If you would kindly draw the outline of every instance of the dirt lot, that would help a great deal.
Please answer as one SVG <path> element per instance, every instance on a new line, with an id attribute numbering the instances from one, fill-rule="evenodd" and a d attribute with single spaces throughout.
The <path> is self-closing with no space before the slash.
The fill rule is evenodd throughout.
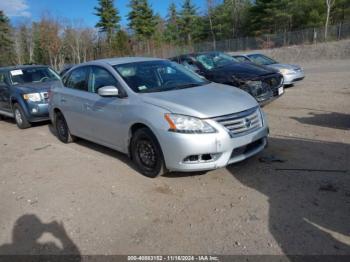
<path id="1" fill-rule="evenodd" d="M 344 60 L 305 65 L 307 77 L 304 81 L 287 90 L 285 95 L 264 108 L 270 121 L 271 136 L 268 148 L 261 154 L 247 161 L 222 169 L 201 174 L 173 174 L 155 179 L 145 178 L 134 170 L 125 156 L 103 147 L 84 141 L 68 145 L 60 143 L 50 132 L 48 125 L 40 125 L 27 130 L 19 130 L 11 120 L 0 122 L 0 254 L 29 253 L 137 254 L 350 254 L 350 60 Z M 286 162 L 262 163 L 259 158 L 274 156 Z M 319 171 L 307 171 L 303 169 L 311 169 Z"/>

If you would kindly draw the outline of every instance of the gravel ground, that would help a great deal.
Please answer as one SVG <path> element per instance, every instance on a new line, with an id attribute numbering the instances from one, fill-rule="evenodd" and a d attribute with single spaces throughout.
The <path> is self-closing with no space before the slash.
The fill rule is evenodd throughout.
<path id="1" fill-rule="evenodd" d="M 206 173 L 185 174 L 177 173 L 154 179 L 145 178 L 134 170 L 126 157 L 119 153 L 86 141 L 66 145 L 59 142 L 50 132 L 50 126 L 43 124 L 27 130 L 18 130 L 11 120 L 0 121 L 0 254 L 45 254 L 49 253 L 63 254 L 193 254 L 350 254 L 350 73 L 350 60 L 340 60 L 305 64 L 307 79 L 288 89 L 281 98 L 264 107 L 269 119 L 271 134 L 268 148 L 261 154 L 242 163 Z M 261 162 L 273 156 L 282 162 Z"/>

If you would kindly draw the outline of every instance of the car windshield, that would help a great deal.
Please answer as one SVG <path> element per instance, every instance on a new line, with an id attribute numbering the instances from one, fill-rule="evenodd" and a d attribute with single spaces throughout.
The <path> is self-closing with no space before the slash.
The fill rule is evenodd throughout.
<path id="1" fill-rule="evenodd" d="M 114 67 L 131 89 L 138 93 L 160 92 L 193 87 L 204 85 L 210 83 L 196 74 L 188 70 L 184 67 L 176 63 L 164 60 L 159 61 L 154 61 L 138 62 L 116 65 Z"/>
<path id="2" fill-rule="evenodd" d="M 230 56 L 223 53 L 217 52 L 213 53 L 211 53 L 201 54 L 196 56 L 196 60 L 204 67 L 208 70 L 210 70 L 227 65 L 228 64 L 240 62 L 238 60 Z"/>
<path id="3" fill-rule="evenodd" d="M 36 83 L 52 81 L 60 80 L 59 76 L 51 69 L 47 67 L 36 67 L 34 68 L 29 68 L 15 69 L 10 71 L 10 75 L 12 84 L 17 85 L 17 84 L 32 83 Z"/>
<path id="4" fill-rule="evenodd" d="M 253 55 L 248 55 L 248 56 L 254 63 L 262 65 L 269 65 L 278 63 L 278 62 L 264 55 L 258 54 L 251 54 Z"/>

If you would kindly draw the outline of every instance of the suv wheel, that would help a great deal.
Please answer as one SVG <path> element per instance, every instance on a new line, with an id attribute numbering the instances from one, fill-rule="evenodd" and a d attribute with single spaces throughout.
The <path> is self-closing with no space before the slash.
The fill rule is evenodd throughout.
<path id="1" fill-rule="evenodd" d="M 132 138 L 131 143 L 131 155 L 132 159 L 140 173 L 148 177 L 154 178 L 167 172 L 166 171 L 164 161 L 163 154 L 159 144 L 156 138 L 152 132 L 147 128 L 143 128 L 136 131 Z"/>
<path id="2" fill-rule="evenodd" d="M 25 129 L 31 127 L 31 124 L 27 119 L 25 115 L 23 110 L 20 105 L 16 103 L 13 108 L 14 115 L 17 126 L 21 129 Z"/>
<path id="3" fill-rule="evenodd" d="M 62 113 L 58 112 L 57 114 L 56 112 L 55 123 L 56 133 L 59 140 L 64 143 L 70 143 L 75 141 L 75 137 L 71 135 L 66 121 Z"/>

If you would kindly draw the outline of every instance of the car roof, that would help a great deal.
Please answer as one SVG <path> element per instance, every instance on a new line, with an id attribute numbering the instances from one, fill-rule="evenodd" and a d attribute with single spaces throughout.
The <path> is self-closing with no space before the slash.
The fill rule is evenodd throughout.
<path id="1" fill-rule="evenodd" d="M 234 54 L 234 56 L 243 56 L 258 55 L 262 55 L 267 56 L 261 53 L 245 53 L 243 54 Z"/>
<path id="2" fill-rule="evenodd" d="M 112 66 L 122 64 L 124 64 L 136 62 L 142 62 L 155 61 L 164 60 L 166 59 L 159 58 L 141 57 L 122 57 L 118 58 L 112 58 L 102 59 L 91 61 L 80 65 L 84 65 L 101 64 L 108 64 Z"/>
<path id="3" fill-rule="evenodd" d="M 48 67 L 50 66 L 42 65 L 17 65 L 15 66 L 10 66 L 4 67 L 0 67 L 0 70 L 13 70 L 20 69 L 35 68 Z"/>
<path id="4" fill-rule="evenodd" d="M 211 54 L 220 53 L 224 53 L 226 52 L 216 51 L 205 51 L 201 52 L 195 52 L 184 54 L 183 54 L 169 58 L 171 61 L 171 59 L 175 59 L 187 57 L 194 57 L 200 55 Z"/>

